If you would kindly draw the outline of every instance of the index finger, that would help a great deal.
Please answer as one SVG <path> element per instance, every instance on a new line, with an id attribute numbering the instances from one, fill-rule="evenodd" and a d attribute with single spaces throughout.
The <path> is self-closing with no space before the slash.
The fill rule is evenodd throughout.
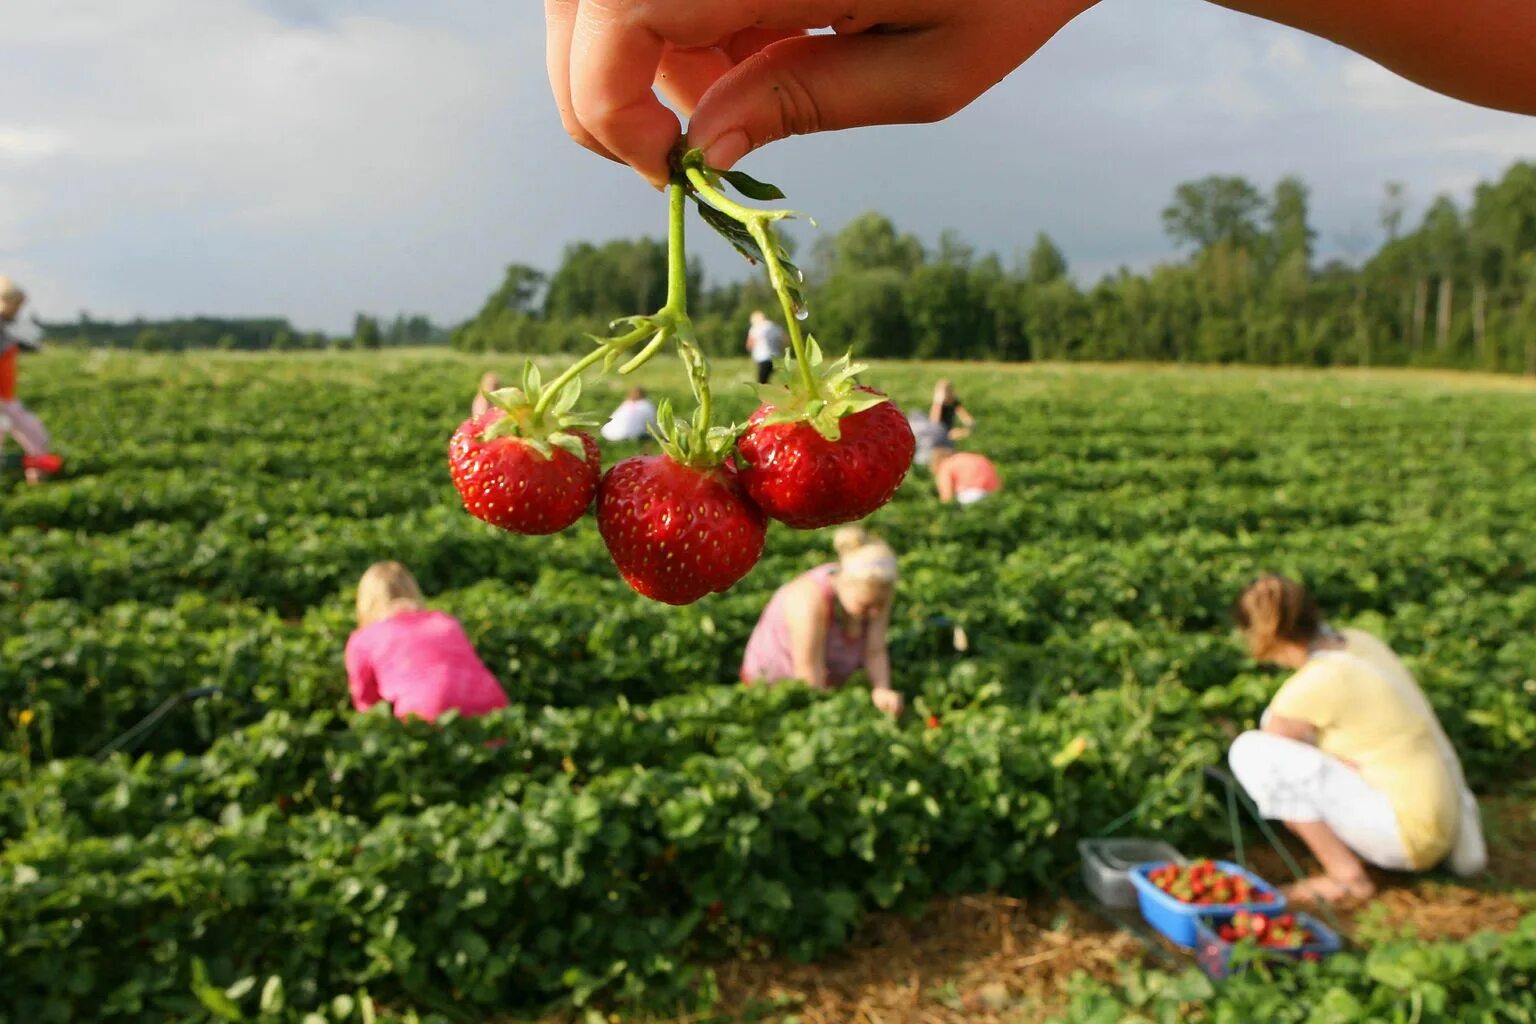
<path id="1" fill-rule="evenodd" d="M 664 186 L 669 178 L 668 155 L 682 132 L 679 120 L 659 101 L 652 88 L 664 51 L 664 41 L 657 33 L 640 23 L 622 7 L 582 0 L 577 12 L 569 57 L 571 106 L 575 120 L 609 152 L 632 167 L 658 187 Z"/>

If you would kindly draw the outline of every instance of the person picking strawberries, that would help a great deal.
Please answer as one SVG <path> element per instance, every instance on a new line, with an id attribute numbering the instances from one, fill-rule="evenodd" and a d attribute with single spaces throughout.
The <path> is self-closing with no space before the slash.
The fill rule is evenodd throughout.
<path id="1" fill-rule="evenodd" d="M 771 598 L 747 644 L 740 675 L 746 685 L 767 684 L 795 678 L 816 689 L 838 688 L 861 668 L 869 678 L 874 706 L 892 715 L 901 714 L 904 698 L 892 688 L 887 636 L 897 576 L 897 564 L 893 550 L 858 526 L 840 528 L 833 539 L 839 561 L 814 568 L 779 588 Z"/>
<path id="2" fill-rule="evenodd" d="M 1281 820 L 1304 841 L 1323 867 L 1323 874 L 1297 884 L 1286 893 L 1295 901 L 1363 899 L 1375 892 L 1364 863 L 1399 871 L 1423 871 L 1445 862 L 1456 874 L 1473 875 L 1486 865 L 1486 850 L 1477 803 L 1465 782 L 1460 761 L 1423 692 L 1401 660 L 1379 639 L 1358 629 L 1333 630 L 1323 620 L 1309 591 L 1283 576 L 1265 576 L 1247 587 L 1234 606 L 1234 616 L 1253 657 L 1294 671 L 1272 699 L 1258 729 L 1238 735 L 1228 754 L 1232 771 L 1265 817 Z"/>
<path id="3" fill-rule="evenodd" d="M 979 453 L 958 451 L 944 444 L 934 449 L 930 462 L 940 502 L 947 504 L 954 502 L 964 506 L 974 504 L 999 491 L 1002 486 L 1001 477 L 994 463 Z"/>
<path id="4" fill-rule="evenodd" d="M 381 701 L 389 704 L 396 718 L 418 717 L 430 721 L 451 710 L 471 717 L 507 706 L 507 696 L 498 681 L 480 659 L 458 621 L 448 614 L 427 609 L 419 585 L 409 570 L 398 562 L 389 561 L 372 564 L 359 582 L 356 598 L 358 626 L 346 643 L 345 659 L 353 708 L 364 712 Z"/>
<path id="5" fill-rule="evenodd" d="M 9 278 L 0 274 L 0 427 L 18 442 L 23 452 L 22 463 L 28 483 L 36 484 L 60 467 L 60 459 L 50 453 L 50 436 L 43 424 L 17 397 L 17 358 L 22 348 L 35 349 L 34 345 L 12 336 L 7 329 L 15 321 L 26 301 L 26 293 Z"/>

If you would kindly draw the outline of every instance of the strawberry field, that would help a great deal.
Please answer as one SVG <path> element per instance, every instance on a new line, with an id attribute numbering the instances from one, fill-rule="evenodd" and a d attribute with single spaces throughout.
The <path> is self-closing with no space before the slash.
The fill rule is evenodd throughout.
<path id="1" fill-rule="evenodd" d="M 968 445 L 998 462 L 1006 488 L 973 508 L 940 506 L 922 469 L 868 523 L 899 551 L 902 576 L 891 627 L 893 681 L 910 708 L 893 722 L 862 691 L 746 690 L 735 682 L 744 642 L 774 587 L 831 556 L 829 533 L 770 529 L 762 561 L 732 591 L 677 608 L 644 601 L 616 575 L 590 515 L 554 537 L 512 537 L 466 515 L 449 480 L 445 448 L 485 368 L 513 377 L 518 363 L 434 354 L 161 357 L 55 352 L 27 366 L 26 400 L 51 423 L 70 471 L 45 487 L 0 481 L 0 1023 L 167 1020 L 364 1020 L 374 1013 L 468 1022 L 566 1007 L 689 1009 L 709 1004 L 716 964 L 765 951 L 808 960 L 837 951 L 872 910 L 920 911 L 937 894 L 1057 892 L 1077 871 L 1075 844 L 1139 809 L 1132 830 L 1214 850 L 1223 825 L 1200 774 L 1262 710 L 1277 678 L 1247 661 L 1225 618 L 1230 599 L 1260 570 L 1302 578 L 1338 622 L 1380 631 L 1418 673 L 1479 792 L 1500 792 L 1536 765 L 1536 390 L 1513 383 L 1420 375 L 886 364 L 867 375 L 906 409 L 925 408 L 935 375 L 950 375 L 980 425 Z M 514 702 L 505 712 L 436 727 L 350 712 L 342 660 L 358 575 L 385 557 L 410 566 L 435 606 L 456 614 Z M 718 407 L 740 420 L 755 406 L 745 362 L 716 368 Z M 162 703 L 204 686 L 218 689 L 133 732 Z M 1508 961 L 1531 970 L 1529 925 Z M 605 463 L 642 445 L 605 446 Z M 595 396 L 610 407 L 627 381 Z"/>

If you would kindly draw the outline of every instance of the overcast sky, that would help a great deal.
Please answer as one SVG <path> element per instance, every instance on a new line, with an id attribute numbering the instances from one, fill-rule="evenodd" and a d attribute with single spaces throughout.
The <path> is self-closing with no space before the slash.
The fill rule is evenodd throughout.
<path id="1" fill-rule="evenodd" d="M 511 261 L 552 268 L 568 241 L 663 233 L 664 201 L 629 172 L 582 151 L 565 138 L 549 97 L 542 62 L 542 17 L 534 0 L 372 0 L 6 0 L 0 28 L 0 270 L 25 284 L 42 315 L 286 314 L 303 328 L 342 329 L 356 311 L 422 311 L 445 323 L 471 315 Z M 980 247 L 1009 257 L 1043 228 L 1057 239 L 1081 279 L 1171 257 L 1157 216 L 1177 182 L 1215 172 L 1245 174 L 1267 188 L 1283 173 L 1299 173 L 1313 188 L 1313 219 L 1324 253 L 1364 253 L 1378 243 L 1377 209 L 1385 180 L 1406 182 L 1415 216 L 1441 190 L 1464 200 L 1473 184 L 1536 152 L 1536 119 L 1479 109 L 1429 93 L 1336 46 L 1193 0 L 1104 0 L 989 95 L 943 125 L 884 128 L 781 142 L 741 166 L 780 185 L 828 231 L 874 207 L 930 242 L 949 226 Z M 736 275 L 745 267 L 714 238 L 694 235 L 711 273 Z"/>

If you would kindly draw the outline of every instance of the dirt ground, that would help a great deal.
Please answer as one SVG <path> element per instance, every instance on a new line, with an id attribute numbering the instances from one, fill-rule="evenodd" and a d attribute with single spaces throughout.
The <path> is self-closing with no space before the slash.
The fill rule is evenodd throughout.
<path id="1" fill-rule="evenodd" d="M 1020 1024 L 1041 1019 L 1063 1004 L 1067 979 L 1078 969 L 1109 979 L 1127 964 L 1159 962 L 1139 938 L 1072 900 L 1056 899 L 1027 902 L 999 895 L 936 900 L 920 920 L 891 915 L 874 915 L 846 950 L 813 965 L 782 961 L 732 962 L 716 967 L 723 1002 L 714 1014 L 677 1020 L 701 1024 L 734 1021 L 771 1021 L 792 1024 Z M 1364 942 L 1408 929 L 1425 938 L 1463 938 L 1479 930 L 1511 928 L 1522 914 L 1536 909 L 1536 801 L 1523 795 L 1484 806 L 1491 861 L 1488 873 L 1468 885 L 1440 873 L 1422 877 L 1379 873 L 1380 892 L 1363 906 L 1335 908 L 1345 932 Z M 1254 851 L 1249 860 L 1264 877 L 1281 882 L 1290 877 L 1277 855 L 1267 849 Z"/>

